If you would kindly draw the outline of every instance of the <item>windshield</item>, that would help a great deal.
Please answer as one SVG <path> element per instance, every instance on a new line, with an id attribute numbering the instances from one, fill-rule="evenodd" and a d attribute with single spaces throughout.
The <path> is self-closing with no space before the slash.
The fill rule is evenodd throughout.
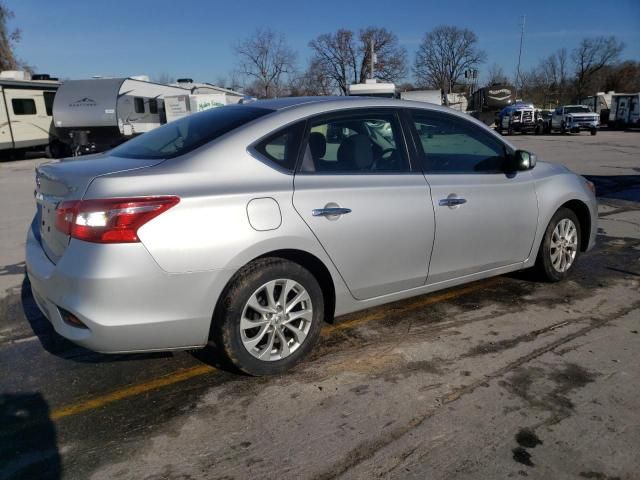
<path id="1" fill-rule="evenodd" d="M 591 113 L 591 111 L 588 107 L 580 106 L 573 106 L 571 107 L 565 107 L 564 111 L 566 112 L 564 113 Z"/>
<path id="2" fill-rule="evenodd" d="M 179 119 L 137 137 L 115 148 L 110 152 L 111 156 L 139 159 L 163 159 L 177 157 L 193 150 L 253 120 L 272 112 L 273 110 L 244 105 L 232 105 L 223 107 L 214 108 Z"/>

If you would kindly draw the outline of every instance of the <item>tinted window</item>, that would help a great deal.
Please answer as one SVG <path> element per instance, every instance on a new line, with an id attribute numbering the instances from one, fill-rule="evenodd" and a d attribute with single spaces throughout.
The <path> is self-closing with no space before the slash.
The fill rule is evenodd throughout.
<path id="1" fill-rule="evenodd" d="M 145 112 L 144 103 L 144 99 L 140 97 L 135 97 L 134 100 L 134 108 L 136 113 L 143 113 Z"/>
<path id="2" fill-rule="evenodd" d="M 190 115 L 172 122 L 132 139 L 111 151 L 111 155 L 122 157 L 143 159 L 172 158 L 186 153 L 215 139 L 228 132 L 264 115 L 272 112 L 272 110 L 241 105 L 233 105 L 213 109 Z"/>
<path id="3" fill-rule="evenodd" d="M 12 99 L 12 105 L 13 111 L 15 115 L 36 115 L 36 107 L 34 99 Z"/>
<path id="4" fill-rule="evenodd" d="M 565 107 L 564 112 L 567 113 L 591 113 L 591 110 L 587 107 L 578 106 L 575 106 L 571 107 Z"/>
<path id="5" fill-rule="evenodd" d="M 413 111 L 412 115 L 420 142 L 417 148 L 421 151 L 423 169 L 427 172 L 436 173 L 494 173 L 502 171 L 505 154 L 505 148 L 503 144 L 480 127 L 466 120 L 438 112 L 425 112 Z"/>
<path id="6" fill-rule="evenodd" d="M 258 144 L 255 149 L 263 156 L 279 167 L 290 171 L 294 170 L 300 144 L 304 131 L 304 123 L 300 123 L 293 126 L 288 127 L 272 135 Z"/>
<path id="7" fill-rule="evenodd" d="M 158 100 L 156 99 L 150 99 L 148 105 L 149 103 L 149 112 L 152 114 L 157 114 L 158 112 Z"/>
<path id="8" fill-rule="evenodd" d="M 54 102 L 55 92 L 45 91 L 43 93 L 46 112 L 47 116 L 52 116 L 53 102 Z"/>
<path id="9" fill-rule="evenodd" d="M 360 114 L 349 116 L 342 115 L 334 119 L 312 122 L 301 168 L 301 172 L 362 173 L 409 172 L 409 166 L 396 116 L 392 113 L 384 114 Z"/>

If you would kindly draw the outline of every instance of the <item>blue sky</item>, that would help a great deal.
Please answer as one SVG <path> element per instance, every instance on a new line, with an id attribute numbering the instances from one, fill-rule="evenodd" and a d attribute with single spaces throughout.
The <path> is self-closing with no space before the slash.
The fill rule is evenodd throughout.
<path id="1" fill-rule="evenodd" d="M 584 36 L 615 35 L 627 45 L 622 58 L 640 60 L 640 0 L 599 1 L 583 0 L 541 1 L 469 1 L 465 0 L 430 2 L 424 0 L 314 1 L 262 1 L 240 0 L 231 1 L 183 0 L 5 0 L 6 5 L 16 13 L 11 25 L 22 29 L 22 39 L 17 48 L 18 56 L 36 67 L 37 71 L 50 73 L 63 78 L 85 78 L 94 75 L 120 76 L 147 74 L 153 77 L 163 73 L 176 77 L 190 77 L 200 81 L 214 82 L 236 66 L 232 45 L 259 27 L 269 27 L 285 34 L 290 46 L 297 50 L 300 67 L 304 67 L 310 54 L 308 42 L 318 35 L 344 27 L 356 30 L 369 25 L 383 26 L 393 31 L 408 51 L 411 59 L 424 33 L 441 23 L 470 28 L 478 35 L 480 47 L 486 51 L 488 59 L 484 69 L 495 62 L 502 65 L 507 74 L 513 74 L 517 58 L 521 15 L 527 15 L 523 60 L 524 68 L 535 65 L 539 59 L 561 47 L 573 48 Z"/>

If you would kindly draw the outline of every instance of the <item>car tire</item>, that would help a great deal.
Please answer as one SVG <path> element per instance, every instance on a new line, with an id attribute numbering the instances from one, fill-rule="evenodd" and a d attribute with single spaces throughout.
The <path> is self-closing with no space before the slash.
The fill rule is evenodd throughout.
<path id="1" fill-rule="evenodd" d="M 255 261 L 242 268 L 233 278 L 223 293 L 214 313 L 209 344 L 235 367 L 250 375 L 258 376 L 279 374 L 291 368 L 307 355 L 318 340 L 324 316 L 324 298 L 318 281 L 308 270 L 296 263 L 281 258 L 263 258 Z M 295 305 L 289 305 L 298 297 L 302 297 Z M 286 313 L 291 306 L 293 314 Z M 283 300 L 282 294 L 284 290 L 287 297 Z M 271 291 L 271 302 L 267 297 Z M 299 318 L 289 321 L 294 316 Z"/>
<path id="2" fill-rule="evenodd" d="M 590 130 L 590 132 L 591 136 L 595 136 L 597 133 L 597 129 L 594 128 Z"/>
<path id="3" fill-rule="evenodd" d="M 561 125 L 561 132 L 562 134 L 566 134 L 567 132 L 567 130 L 564 122 L 562 122 Z"/>
<path id="4" fill-rule="evenodd" d="M 535 267 L 539 277 L 543 280 L 551 282 L 557 282 L 563 280 L 573 269 L 580 254 L 581 236 L 580 224 L 576 214 L 570 209 L 563 207 L 554 214 L 545 231 L 537 256 Z"/>

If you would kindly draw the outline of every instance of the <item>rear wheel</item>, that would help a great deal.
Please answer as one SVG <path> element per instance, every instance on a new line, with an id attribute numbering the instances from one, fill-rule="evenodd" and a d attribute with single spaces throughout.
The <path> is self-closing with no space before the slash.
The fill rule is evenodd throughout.
<path id="1" fill-rule="evenodd" d="M 581 233 L 579 221 L 575 213 L 567 208 L 561 208 L 555 214 L 546 229 L 538 254 L 535 267 L 542 278 L 548 281 L 556 282 L 565 278 L 573 267 L 579 255 L 579 248 L 581 240 Z"/>
<path id="2" fill-rule="evenodd" d="M 310 272 L 298 264 L 279 258 L 264 258 L 251 263 L 240 271 L 225 292 L 215 312 L 211 338 L 216 348 L 237 368 L 251 375 L 267 375 L 281 373 L 292 367 L 308 354 L 318 339 L 324 314 L 324 299 L 318 282 Z"/>

